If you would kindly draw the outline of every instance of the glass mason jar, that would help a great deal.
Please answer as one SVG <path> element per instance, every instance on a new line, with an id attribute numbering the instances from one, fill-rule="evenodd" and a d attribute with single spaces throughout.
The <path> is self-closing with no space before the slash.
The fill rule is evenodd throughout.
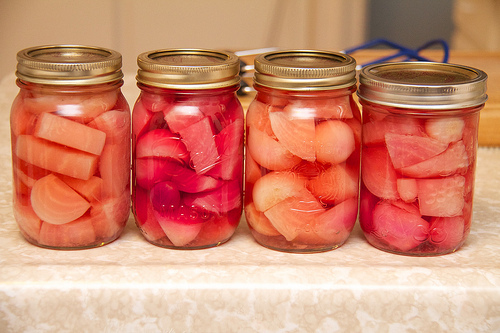
<path id="1" fill-rule="evenodd" d="M 13 171 L 13 200 L 14 214 L 22 234 L 29 242 L 42 247 L 57 249 L 80 249 L 101 246 L 118 238 L 126 225 L 130 212 L 130 132 L 131 120 L 129 107 L 121 92 L 122 81 L 121 56 L 118 52 L 102 48 L 74 45 L 53 45 L 24 49 L 17 54 L 17 81 L 20 91 L 13 103 L 10 116 Z"/>
<path id="2" fill-rule="evenodd" d="M 352 96 L 356 89 L 355 60 L 348 55 L 332 52 L 309 50 L 289 50 L 265 53 L 256 57 L 254 78 L 257 95 L 248 108 L 246 121 L 246 162 L 245 215 L 252 234 L 257 242 L 268 248 L 290 252 L 317 252 L 335 249 L 345 242 L 354 226 L 358 211 L 361 121 L 360 112 Z"/>
<path id="3" fill-rule="evenodd" d="M 141 92 L 134 107 L 132 118 L 133 189 L 132 200 L 136 223 L 145 238 L 153 244 L 168 248 L 187 249 L 205 248 L 219 245 L 229 240 L 238 225 L 242 212 L 243 170 L 243 143 L 244 119 L 242 107 L 235 94 L 239 86 L 239 59 L 232 53 L 210 50 L 188 49 L 169 49 L 146 52 L 138 56 L 138 69 L 137 81 Z"/>
<path id="4" fill-rule="evenodd" d="M 371 65 L 363 68 L 360 74 L 359 96 L 363 111 L 360 224 L 369 243 L 379 249 L 394 253 L 418 256 L 440 255 L 456 251 L 465 241 L 471 225 L 479 114 L 486 100 L 486 73 L 476 69 L 452 64 L 418 62 L 408 62 Z"/>

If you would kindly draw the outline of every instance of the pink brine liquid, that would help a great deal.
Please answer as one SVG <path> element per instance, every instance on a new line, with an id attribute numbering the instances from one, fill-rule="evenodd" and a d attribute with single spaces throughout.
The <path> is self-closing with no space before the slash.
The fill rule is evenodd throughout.
<path id="1" fill-rule="evenodd" d="M 260 244 L 273 249 L 294 252 L 311 252 L 331 250 L 343 244 L 349 236 L 357 217 L 360 152 L 360 112 L 352 98 L 350 89 L 304 93 L 279 91 L 256 86 L 258 93 L 248 110 L 246 128 L 247 133 L 245 207 L 246 218 L 253 236 Z"/>
<path id="2" fill-rule="evenodd" d="M 173 248 L 204 248 L 218 245 L 228 240 L 233 234 L 239 222 L 242 210 L 243 154 L 243 139 L 244 121 L 242 108 L 234 93 L 235 87 L 202 91 L 182 92 L 143 86 L 141 94 L 135 105 L 133 113 L 133 210 L 138 226 L 147 240 L 156 245 Z"/>
<path id="3" fill-rule="evenodd" d="M 57 88 L 25 83 L 18 83 L 21 89 L 13 104 L 11 114 L 11 132 L 14 194 L 13 199 L 14 214 L 23 236 L 33 244 L 51 248 L 87 248 L 105 244 L 117 238 L 125 227 L 130 211 L 130 112 L 126 101 L 115 84 L 92 87 L 67 87 L 63 93 Z"/>
<path id="4" fill-rule="evenodd" d="M 453 252 L 463 244 L 470 230 L 477 144 L 477 132 L 479 116 L 479 108 L 466 110 L 455 115 L 427 116 L 407 116 L 408 110 L 401 112 L 393 108 L 374 105 L 368 102 L 363 102 L 363 122 L 362 177 L 360 212 L 360 224 L 369 242 L 376 247 L 391 252 L 415 255 L 443 254 Z"/>

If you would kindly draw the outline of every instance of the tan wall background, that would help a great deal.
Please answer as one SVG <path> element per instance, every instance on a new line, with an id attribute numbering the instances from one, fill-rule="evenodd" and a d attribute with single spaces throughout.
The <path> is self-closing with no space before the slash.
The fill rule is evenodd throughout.
<path id="1" fill-rule="evenodd" d="M 111 48 L 121 52 L 124 59 L 124 71 L 135 72 L 137 54 L 154 49 L 177 47 L 189 47 L 240 50 L 268 47 L 291 48 L 310 48 L 339 50 L 359 44 L 365 41 L 369 4 L 370 0 L 0 0 L 0 78 L 14 71 L 16 64 L 15 54 L 21 49 L 38 45 L 62 43 L 87 44 Z M 452 49 L 483 50 L 500 50 L 500 0 L 454 0 L 453 16 L 455 27 L 451 43 Z"/>
<path id="2" fill-rule="evenodd" d="M 313 48 L 339 50 L 364 42 L 366 0 L 164 0 L 88 0 L 82 1 L 70 0 L 0 0 L 0 78 L 15 70 L 16 62 L 15 55 L 20 49 L 38 45 L 62 43 L 85 44 L 111 48 L 123 53 L 125 71 L 136 71 L 136 58 L 139 53 L 160 48 L 187 47 L 241 50 L 266 47 L 295 48 Z"/>

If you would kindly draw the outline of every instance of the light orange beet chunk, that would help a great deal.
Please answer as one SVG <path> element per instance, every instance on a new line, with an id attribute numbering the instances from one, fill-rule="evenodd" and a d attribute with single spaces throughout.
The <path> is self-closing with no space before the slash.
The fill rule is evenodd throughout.
<path id="1" fill-rule="evenodd" d="M 98 156 L 66 147 L 40 139 L 30 135 L 20 135 L 17 139 L 15 147 L 15 154 L 21 159 L 29 163 L 44 169 L 72 177 L 87 180 L 95 173 L 97 166 Z"/>
<path id="2" fill-rule="evenodd" d="M 248 150 L 249 153 L 258 164 L 270 170 L 281 170 L 288 169 L 301 162 L 301 158 L 294 155 L 289 151 L 280 143 L 265 133 L 253 127 L 249 127 L 247 134 Z"/>
<path id="3" fill-rule="evenodd" d="M 40 229 L 42 223 L 40 219 L 29 205 L 23 205 L 16 201 L 13 206 L 14 215 L 22 234 L 28 239 L 37 242 L 39 237 Z"/>
<path id="4" fill-rule="evenodd" d="M 289 197 L 298 195 L 302 191 L 308 191 L 305 188 L 306 180 L 293 172 L 271 172 L 260 178 L 255 184 L 252 193 L 255 207 L 258 211 L 263 212 L 280 202 Z"/>
<path id="5" fill-rule="evenodd" d="M 31 202 L 33 210 L 41 220 L 53 224 L 64 224 L 75 220 L 82 216 L 90 207 L 90 204 L 74 190 L 53 174 L 49 174 L 35 182 L 31 194 Z"/>
<path id="6" fill-rule="evenodd" d="M 310 117 L 304 118 L 295 118 L 289 117 L 285 112 L 270 112 L 269 117 L 272 129 L 278 140 L 285 148 L 295 155 L 303 159 L 311 162 L 316 159 L 315 152 L 315 123 L 314 118 Z"/>
<path id="7" fill-rule="evenodd" d="M 107 197 L 109 196 L 116 197 L 120 196 L 126 189 L 130 182 L 130 145 L 125 145 L 109 144 L 111 145 L 106 145 L 101 156 L 99 167 L 99 171 L 103 182 L 103 197 Z"/>
<path id="8" fill-rule="evenodd" d="M 330 204 L 332 203 L 336 204 L 353 197 L 357 197 L 358 191 L 358 178 L 357 173 L 346 168 L 342 163 L 338 165 L 333 165 L 308 182 L 307 186 L 311 193 L 317 197 L 321 202 Z"/>
<path id="9" fill-rule="evenodd" d="M 103 185 L 103 182 L 101 178 L 93 176 L 88 180 L 83 180 L 70 177 L 64 176 L 60 178 L 68 185 L 80 194 L 89 201 L 95 201 L 101 199 L 101 193 Z"/>
<path id="10" fill-rule="evenodd" d="M 37 137 L 44 139 L 93 154 L 100 155 L 104 146 L 106 138 L 106 134 L 101 131 L 71 120 L 48 113 L 44 113 L 39 116 L 34 134 Z"/>
<path id="11" fill-rule="evenodd" d="M 315 147 L 317 160 L 322 163 L 332 163 L 336 164 L 344 161 L 352 154 L 355 149 L 355 140 L 353 130 L 345 123 L 338 120 L 330 120 L 320 123 L 316 128 Z"/>
<path id="12" fill-rule="evenodd" d="M 66 224 L 58 225 L 43 222 L 40 231 L 39 244 L 47 246 L 74 248 L 91 246 L 95 242 L 96 237 L 91 218 L 87 216 L 84 216 L 74 221 Z"/>
<path id="13" fill-rule="evenodd" d="M 280 234 L 265 215 L 261 212 L 257 211 L 253 202 L 245 206 L 245 212 L 247 217 L 247 221 L 250 227 L 260 234 L 268 236 L 276 236 L 280 235 Z"/>
<path id="14" fill-rule="evenodd" d="M 301 192 L 298 196 L 289 197 L 270 208 L 264 212 L 265 216 L 269 219 L 273 226 L 285 237 L 287 241 L 292 241 L 300 235 L 302 239 L 306 239 L 308 243 L 318 243 L 312 239 L 319 238 L 313 232 L 315 221 L 325 210 L 321 204 L 316 200 L 312 194 L 306 190 Z M 320 243 L 325 242 L 320 240 Z"/>

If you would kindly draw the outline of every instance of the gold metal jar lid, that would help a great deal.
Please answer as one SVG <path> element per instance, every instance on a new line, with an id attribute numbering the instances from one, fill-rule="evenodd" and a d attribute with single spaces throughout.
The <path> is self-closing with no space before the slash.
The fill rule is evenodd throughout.
<path id="1" fill-rule="evenodd" d="M 122 62 L 122 57 L 120 53 L 112 50 L 98 47 L 78 45 L 49 45 L 27 48 L 18 52 L 17 57 L 18 62 L 16 75 L 20 79 L 24 81 L 40 84 L 61 85 L 91 85 L 111 82 L 122 79 L 123 75 L 121 70 Z"/>
<path id="2" fill-rule="evenodd" d="M 137 61 L 139 68 L 136 78 L 139 83 L 156 87 L 171 89 L 189 90 L 222 88 L 235 85 L 240 82 L 239 71 L 240 70 L 239 59 L 236 55 L 230 52 L 199 49 L 165 49 L 142 53 L 138 56 Z"/>
<path id="3" fill-rule="evenodd" d="M 487 99 L 486 90 L 487 75 L 483 71 L 470 67 L 452 64 L 428 62 L 402 62 L 398 63 L 386 63 L 376 64 L 364 67 L 360 73 L 358 95 L 360 99 L 383 105 L 404 108 L 437 110 L 456 109 L 477 106 L 485 103 Z"/>
<path id="4" fill-rule="evenodd" d="M 356 84 L 356 61 L 350 56 L 345 54 L 327 51 L 311 50 L 283 50 L 264 53 L 256 57 L 254 63 L 255 70 L 254 79 L 254 84 L 276 89 L 300 91 L 308 91 L 337 89 L 349 87 Z"/>

